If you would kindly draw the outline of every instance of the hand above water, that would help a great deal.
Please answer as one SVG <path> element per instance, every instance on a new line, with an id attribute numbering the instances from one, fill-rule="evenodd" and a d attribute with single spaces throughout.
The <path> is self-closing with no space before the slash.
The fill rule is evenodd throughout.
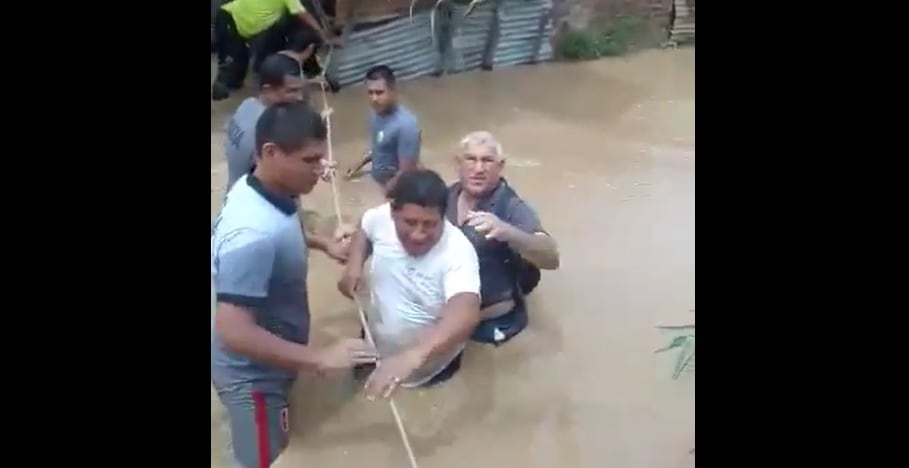
<path id="1" fill-rule="evenodd" d="M 473 227 L 479 233 L 485 235 L 486 239 L 493 239 L 502 242 L 508 242 L 513 229 L 511 225 L 503 221 L 492 213 L 480 211 L 469 211 L 466 217 L 467 224 Z"/>
<path id="2" fill-rule="evenodd" d="M 372 374 L 369 377 L 365 385 L 366 397 L 371 400 L 378 397 L 385 398 L 390 398 L 399 387 L 401 383 L 423 364 L 423 360 L 419 354 L 412 350 L 407 350 L 391 357 L 380 360 Z"/>
<path id="3" fill-rule="evenodd" d="M 325 251 L 326 255 L 342 264 L 346 263 L 349 254 L 350 242 L 345 240 L 339 241 L 335 240 L 328 243 L 325 247 Z"/>
<path id="4" fill-rule="evenodd" d="M 349 242 L 357 231 L 358 230 L 356 226 L 350 224 L 342 223 L 335 229 L 334 234 L 334 239 L 339 242 L 344 241 Z"/>
<path id="5" fill-rule="evenodd" d="M 359 364 L 368 364 L 376 362 L 377 356 L 375 349 L 362 339 L 341 339 L 333 344 L 317 351 L 316 362 L 318 373 L 330 375 L 345 371 Z"/>
<path id="6" fill-rule="evenodd" d="M 357 266 L 349 263 L 344 270 L 337 286 L 342 295 L 351 299 L 353 299 L 358 289 L 359 289 L 362 278 L 362 266 Z"/>
<path id="7" fill-rule="evenodd" d="M 337 165 L 336 161 L 327 162 L 327 161 L 323 163 L 322 173 L 321 171 L 320 178 L 325 182 L 331 182 L 336 174 L 336 169 Z"/>

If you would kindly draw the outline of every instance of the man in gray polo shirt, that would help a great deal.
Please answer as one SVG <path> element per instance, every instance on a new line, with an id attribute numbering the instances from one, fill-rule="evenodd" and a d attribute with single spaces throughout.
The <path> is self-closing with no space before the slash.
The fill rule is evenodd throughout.
<path id="1" fill-rule="evenodd" d="M 251 171 L 254 165 L 256 149 L 255 142 L 255 127 L 258 119 L 267 106 L 278 103 L 303 101 L 305 83 L 298 63 L 290 57 L 278 53 L 263 59 L 259 75 L 259 95 L 247 98 L 242 102 L 228 122 L 225 148 L 228 170 L 228 181 L 226 191 L 229 191 L 237 180 Z"/>
<path id="2" fill-rule="evenodd" d="M 366 75 L 366 86 L 373 112 L 369 115 L 370 139 L 371 143 L 370 150 L 359 164 L 346 173 L 349 177 L 371 162 L 371 176 L 382 188 L 385 193 L 392 187 L 401 173 L 418 167 L 421 142 L 421 132 L 417 118 L 409 109 L 397 102 L 396 81 L 393 71 L 384 64 L 371 68 Z"/>
<path id="3" fill-rule="evenodd" d="M 260 68 L 260 94 L 256 97 L 247 98 L 239 107 L 228 123 L 225 147 L 228 170 L 227 194 L 238 180 L 250 172 L 255 167 L 255 125 L 260 116 L 270 104 L 305 102 L 305 79 L 301 74 L 300 64 L 293 59 L 283 54 L 275 54 L 264 59 Z M 329 237 L 310 231 L 306 237 L 309 247 L 323 252 L 337 261 L 345 261 L 347 248 L 343 243 L 335 242 Z"/>
<path id="4" fill-rule="evenodd" d="M 213 229 L 212 242 L 212 277 L 217 296 L 217 306 L 211 343 L 211 375 L 213 384 L 229 416 L 234 459 L 244 468 L 267 468 L 285 448 L 288 440 L 288 394 L 299 371 L 313 371 L 321 374 L 342 371 L 358 364 L 375 362 L 375 352 L 361 339 L 343 339 L 329 347 L 318 349 L 308 346 L 310 316 L 306 283 L 308 266 L 306 241 L 296 211 L 295 198 L 312 190 L 320 178 L 326 147 L 326 128 L 319 114 L 300 103 L 272 105 L 263 112 L 255 128 L 256 166 L 251 174 L 240 177 L 233 186 Z"/>

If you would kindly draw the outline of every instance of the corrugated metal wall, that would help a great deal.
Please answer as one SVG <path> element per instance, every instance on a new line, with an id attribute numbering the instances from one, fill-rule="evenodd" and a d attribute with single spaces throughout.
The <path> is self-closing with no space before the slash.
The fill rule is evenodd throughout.
<path id="1" fill-rule="evenodd" d="M 343 86 L 362 81 L 367 70 L 374 65 L 383 64 L 390 66 L 400 79 L 405 79 L 432 74 L 442 70 L 441 55 L 433 37 L 429 13 L 416 13 L 412 16 L 394 20 L 383 25 L 351 33 L 346 39 L 344 47 L 335 51 L 329 66 L 328 74 Z"/>
<path id="2" fill-rule="evenodd" d="M 677 42 L 687 42 L 694 41 L 695 37 L 695 20 L 693 8 L 694 0 L 674 0 L 675 17 L 670 34 L 670 40 Z"/>
<path id="3" fill-rule="evenodd" d="M 495 44 L 488 41 L 495 41 L 495 30 L 497 26 L 496 9 L 499 2 L 488 0 L 474 8 L 469 16 L 463 16 L 467 10 L 467 5 L 451 4 L 451 19 L 452 24 L 451 33 L 450 72 L 460 72 L 472 70 L 479 68 L 483 65 L 487 47 Z"/>
<path id="4" fill-rule="evenodd" d="M 379 26 L 350 33 L 346 39 L 344 48 L 336 50 L 327 73 L 343 86 L 361 82 L 369 67 L 379 64 L 389 65 L 401 79 L 443 73 L 456 73 L 484 67 L 505 66 L 550 60 L 554 57 L 551 45 L 552 25 L 551 17 L 552 7 L 551 0 L 488 0 L 475 6 L 469 16 L 464 16 L 468 5 L 444 0 L 430 11 L 417 12 L 411 17 L 403 17 Z"/>
<path id="5" fill-rule="evenodd" d="M 550 0 L 511 0 L 503 3 L 499 10 L 499 22 L 500 32 L 494 58 L 494 66 L 500 66 L 533 63 L 553 59 L 553 51 L 550 39 L 552 35 L 552 4 Z"/>

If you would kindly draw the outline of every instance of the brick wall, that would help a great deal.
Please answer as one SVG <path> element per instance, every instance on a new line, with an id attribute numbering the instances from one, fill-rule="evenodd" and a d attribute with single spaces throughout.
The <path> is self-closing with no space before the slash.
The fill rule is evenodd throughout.
<path id="1" fill-rule="evenodd" d="M 671 20 L 672 0 L 553 0 L 555 11 L 555 30 L 557 35 L 567 30 L 585 29 L 591 27 L 607 27 L 612 20 L 621 15 L 638 17 L 644 20 L 646 26 L 642 39 L 643 45 L 654 45 L 667 39 Z M 695 0 L 688 0 L 692 5 Z"/>

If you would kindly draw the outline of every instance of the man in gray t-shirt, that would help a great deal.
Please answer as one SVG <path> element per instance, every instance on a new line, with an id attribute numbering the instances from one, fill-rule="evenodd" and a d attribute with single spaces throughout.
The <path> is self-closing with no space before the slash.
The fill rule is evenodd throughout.
<path id="1" fill-rule="evenodd" d="M 307 370 L 321 373 L 343 371 L 357 364 L 375 362 L 375 351 L 360 339 L 345 339 L 320 350 L 308 346 L 310 314 L 306 281 L 308 269 L 307 239 L 296 214 L 296 197 L 311 191 L 319 180 L 325 155 L 326 128 L 320 116 L 302 103 L 272 105 L 261 114 L 254 131 L 257 150 L 255 171 L 236 180 L 214 225 L 211 243 L 211 271 L 217 301 L 211 345 L 211 376 L 214 387 L 229 416 L 233 456 L 245 468 L 268 467 L 285 448 L 288 440 L 288 394 L 299 371 Z"/>
<path id="2" fill-rule="evenodd" d="M 381 65 L 368 70 L 366 78 L 366 85 L 372 109 L 369 119 L 370 134 L 370 150 L 359 164 L 347 172 L 349 177 L 371 162 L 371 177 L 387 192 L 401 173 L 418 167 L 421 142 L 421 132 L 417 118 L 410 110 L 397 102 L 395 76 L 389 67 Z"/>
<path id="3" fill-rule="evenodd" d="M 305 81 L 301 75 L 300 66 L 293 58 L 280 54 L 276 54 L 266 58 L 262 63 L 259 74 L 260 91 L 258 96 L 244 99 L 227 124 L 227 137 L 225 143 L 225 152 L 227 159 L 228 172 L 227 193 L 240 177 L 249 173 L 254 166 L 255 144 L 254 138 L 256 122 L 267 106 L 278 103 L 303 101 Z"/>

